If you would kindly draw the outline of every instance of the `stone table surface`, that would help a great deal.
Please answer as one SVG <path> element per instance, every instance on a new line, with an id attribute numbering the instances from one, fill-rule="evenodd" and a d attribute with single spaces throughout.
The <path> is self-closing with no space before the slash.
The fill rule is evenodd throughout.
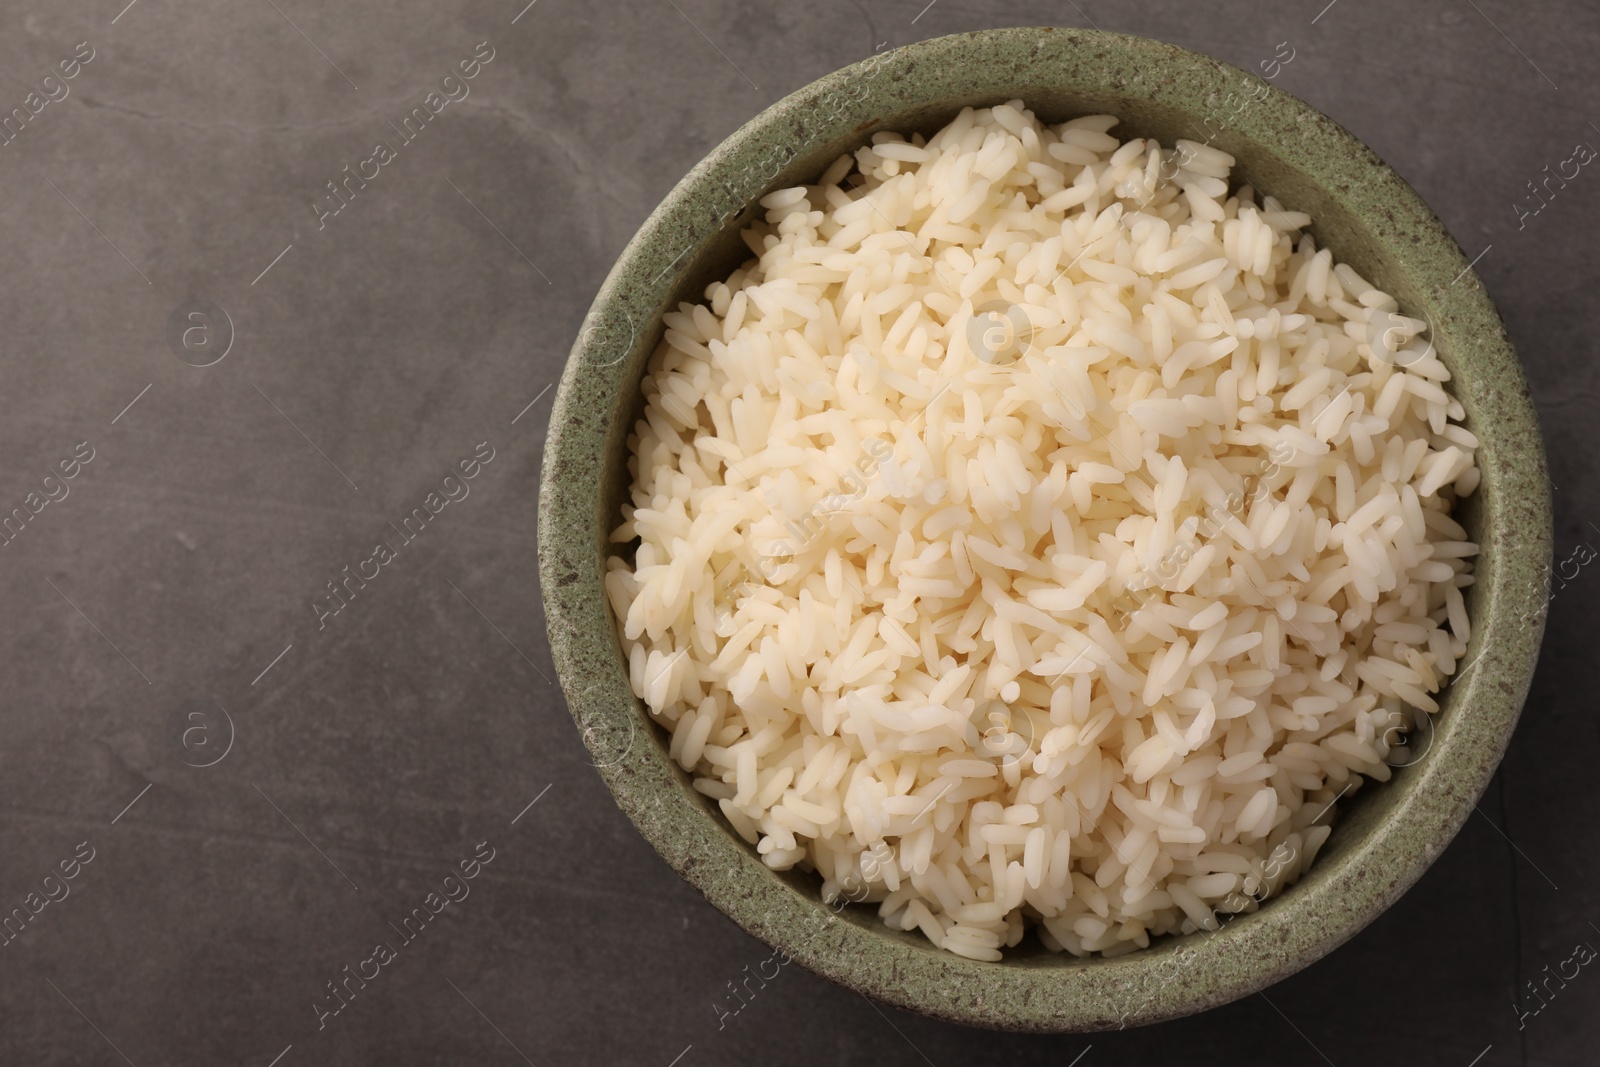
<path id="1" fill-rule="evenodd" d="M 1287 40 L 1295 53 L 1275 81 L 1353 130 L 1417 188 L 1473 257 L 1524 359 L 1549 442 L 1559 561 L 1600 535 L 1600 479 L 1582 440 L 1597 418 L 1595 232 L 1600 178 L 1583 172 L 1533 216 L 1528 184 L 1600 134 L 1600 10 L 1571 1 L 1524 7 L 1501 0 L 1185 4 L 1164 0 L 1045 3 L 663 0 L 587 5 L 561 0 L 240 0 L 6 0 L 0 7 L 0 115 L 25 108 L 0 151 L 0 323 L 5 324 L 0 511 L 40 508 L 0 550 L 4 692 L 0 725 L 0 912 L 40 909 L 0 951 L 0 1063 L 9 1064 L 789 1064 L 1370 1064 L 1591 1065 L 1600 1035 L 1600 977 L 1582 973 L 1541 1002 L 1518 990 L 1600 936 L 1595 775 L 1600 739 L 1581 678 L 1600 570 L 1568 564 L 1523 724 L 1481 807 L 1442 858 L 1399 904 L 1332 956 L 1259 996 L 1183 1021 L 1117 1034 L 1050 1037 L 981 1033 L 878 1006 L 794 966 L 720 1020 L 727 984 L 769 954 L 669 871 L 610 801 L 553 685 L 535 564 L 536 491 L 551 392 L 583 313 L 610 265 L 654 204 L 712 146 L 770 102 L 885 45 L 987 26 L 1053 24 L 1153 35 L 1252 69 Z M 477 60 L 468 88 L 408 143 L 394 127 L 461 62 Z M 470 892 L 408 941 L 391 928 L 466 862 Z M 408 541 L 394 527 L 474 455 L 476 478 Z M 400 548 L 336 614 L 327 588 L 384 540 Z M 400 947 L 336 1015 L 328 990 L 384 940 Z M 348 168 L 374 173 L 336 214 L 326 186 Z"/>

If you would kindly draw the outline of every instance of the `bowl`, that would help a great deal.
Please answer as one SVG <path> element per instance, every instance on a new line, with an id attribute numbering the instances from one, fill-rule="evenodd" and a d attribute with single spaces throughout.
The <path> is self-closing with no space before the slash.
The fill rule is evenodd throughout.
<path id="1" fill-rule="evenodd" d="M 1011 1031 L 1082 1031 L 1142 1024 L 1182 1016 L 1250 994 L 1310 964 L 1362 929 L 1413 884 L 1465 822 L 1503 755 L 1534 672 L 1547 598 L 1552 514 L 1542 442 L 1521 369 L 1493 305 L 1460 249 L 1414 191 L 1348 131 L 1257 76 L 1157 40 L 1075 29 L 1019 28 L 950 36 L 895 49 L 828 75 L 770 107 L 730 136 L 677 185 L 633 238 L 606 279 L 572 350 L 554 405 L 539 490 L 540 572 L 552 654 L 570 710 L 616 802 L 670 865 L 721 911 L 786 957 L 869 997 L 947 1020 Z M 815 875 L 769 870 L 667 756 L 665 739 L 633 694 L 601 576 L 628 487 L 626 439 L 644 406 L 640 385 L 646 359 L 662 336 L 661 316 L 749 258 L 737 235 L 772 189 L 814 180 L 833 160 L 883 130 L 934 132 L 965 106 L 986 106 L 1020 97 L 1047 123 L 1104 111 L 1121 116 L 1117 135 L 1208 140 L 1239 160 L 1234 176 L 1311 217 L 1316 241 L 1399 301 L 1408 315 L 1426 317 L 1480 448 L 1481 486 L 1456 513 L 1482 548 L 1470 593 L 1471 643 L 1416 762 L 1343 804 L 1331 838 L 1310 870 L 1283 894 L 1213 932 L 1157 939 L 1149 948 L 1113 958 L 1080 959 L 1050 952 L 1030 936 L 996 964 L 967 960 L 882 925 L 872 908 L 824 904 Z"/>

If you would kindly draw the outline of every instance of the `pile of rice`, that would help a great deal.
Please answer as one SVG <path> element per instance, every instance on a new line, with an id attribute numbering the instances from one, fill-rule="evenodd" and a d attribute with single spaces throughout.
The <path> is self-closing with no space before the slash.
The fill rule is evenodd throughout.
<path id="1" fill-rule="evenodd" d="M 1476 548 L 1448 512 L 1477 485 L 1476 444 L 1421 323 L 1299 231 L 1310 218 L 1229 186 L 1230 155 L 1201 144 L 1114 139 L 1110 115 L 1045 126 L 1017 101 L 961 114 L 931 139 L 882 134 L 810 185 L 773 192 L 744 238 L 756 258 L 673 314 L 646 374 L 647 411 L 632 437 L 632 503 L 612 540 L 637 546 L 611 560 L 605 586 L 620 623 L 633 689 L 671 737 L 670 754 L 772 868 L 814 868 L 830 901 L 846 894 L 876 902 L 883 921 L 971 959 L 996 960 L 1032 926 L 1051 949 L 1115 955 L 1254 907 L 1300 875 L 1327 837 L 1334 802 L 1368 778 L 1387 780 L 1399 746 L 1462 657 L 1470 634 L 1463 598 Z"/>

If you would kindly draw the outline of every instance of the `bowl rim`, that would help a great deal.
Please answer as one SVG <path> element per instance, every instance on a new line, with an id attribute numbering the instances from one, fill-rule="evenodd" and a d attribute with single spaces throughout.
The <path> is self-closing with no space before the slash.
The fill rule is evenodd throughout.
<path id="1" fill-rule="evenodd" d="M 1300 99 L 1209 56 L 1147 38 L 1079 29 L 1024 27 L 975 31 L 913 43 L 844 67 L 779 100 L 734 132 L 683 178 L 644 222 L 602 284 L 569 356 L 552 408 L 539 489 L 539 572 L 552 657 L 575 721 L 619 807 L 672 867 L 716 907 L 777 952 L 857 992 L 935 1017 L 991 1029 L 1083 1032 L 1173 1019 L 1254 993 L 1312 963 L 1365 927 L 1417 880 L 1466 821 L 1497 767 L 1526 697 L 1542 636 L 1551 542 L 1551 506 L 1542 440 L 1522 372 L 1497 312 L 1467 258 L 1415 191 L 1350 133 Z M 629 392 L 637 394 L 643 322 L 653 330 L 676 283 L 718 232 L 728 211 L 713 217 L 706 200 L 740 208 L 767 190 L 782 165 L 761 174 L 776 145 L 795 152 L 862 119 L 864 131 L 885 113 L 878 94 L 911 106 L 981 98 L 974 85 L 1001 99 L 1027 64 L 974 63 L 1004 55 L 1058 65 L 1052 87 L 1190 109 L 1249 84 L 1268 84 L 1261 105 L 1237 117 L 1232 128 L 1307 175 L 1374 235 L 1379 251 L 1433 301 L 1435 328 L 1456 355 L 1455 396 L 1494 418 L 1476 420 L 1485 514 L 1469 658 L 1481 670 L 1463 671 L 1447 690 L 1457 714 L 1439 725 L 1432 752 L 1412 768 L 1404 805 L 1311 867 L 1290 893 L 1212 934 L 1163 939 L 1149 949 L 1114 958 L 1041 957 L 993 964 L 968 960 L 884 928 L 875 916 L 831 908 L 766 867 L 689 785 L 660 743 L 637 743 L 641 721 L 600 577 L 612 523 L 599 503 Z M 820 117 L 822 100 L 837 107 L 832 118 Z"/>

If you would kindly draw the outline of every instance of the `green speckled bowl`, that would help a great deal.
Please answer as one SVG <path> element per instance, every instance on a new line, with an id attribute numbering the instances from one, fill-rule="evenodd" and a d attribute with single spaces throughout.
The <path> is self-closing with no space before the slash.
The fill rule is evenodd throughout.
<path id="1" fill-rule="evenodd" d="M 747 122 L 683 179 L 640 229 L 602 286 L 571 355 L 554 405 L 539 493 L 540 571 L 553 656 L 573 715 L 618 803 L 673 868 L 747 931 L 819 973 L 872 997 L 945 1019 L 995 1028 L 1040 1031 L 1092 1030 L 1160 1021 L 1219 1005 L 1261 989 L 1318 959 L 1360 930 L 1416 881 L 1464 823 L 1502 756 L 1528 688 L 1541 636 L 1551 538 L 1551 510 L 1541 438 L 1519 365 L 1491 301 L 1454 241 L 1411 188 L 1349 133 L 1304 103 L 1234 68 L 1177 47 L 1137 37 L 1061 29 L 1003 29 L 931 40 L 888 52 L 820 79 Z M 869 908 L 825 906 L 812 876 L 768 870 L 667 757 L 665 740 L 633 696 L 600 577 L 628 484 L 625 439 L 642 408 L 640 380 L 647 355 L 661 337 L 660 315 L 733 269 L 747 254 L 736 236 L 756 199 L 775 188 L 812 180 L 834 159 L 884 129 L 933 132 L 965 105 L 990 105 L 1020 97 L 1048 123 L 1097 111 L 1120 114 L 1119 136 L 1207 139 L 1239 159 L 1238 177 L 1312 217 L 1318 243 L 1429 320 L 1473 432 L 1481 439 L 1482 486 L 1462 510 L 1462 520 L 1483 548 L 1468 604 L 1474 624 L 1465 674 L 1446 691 L 1426 755 L 1344 806 L 1330 841 L 1307 876 L 1253 914 L 1234 918 L 1217 933 L 1162 939 L 1149 949 L 1113 959 L 1078 959 L 1045 951 L 1031 936 L 1000 963 L 973 962 L 931 947 L 920 934 L 888 931 Z"/>

